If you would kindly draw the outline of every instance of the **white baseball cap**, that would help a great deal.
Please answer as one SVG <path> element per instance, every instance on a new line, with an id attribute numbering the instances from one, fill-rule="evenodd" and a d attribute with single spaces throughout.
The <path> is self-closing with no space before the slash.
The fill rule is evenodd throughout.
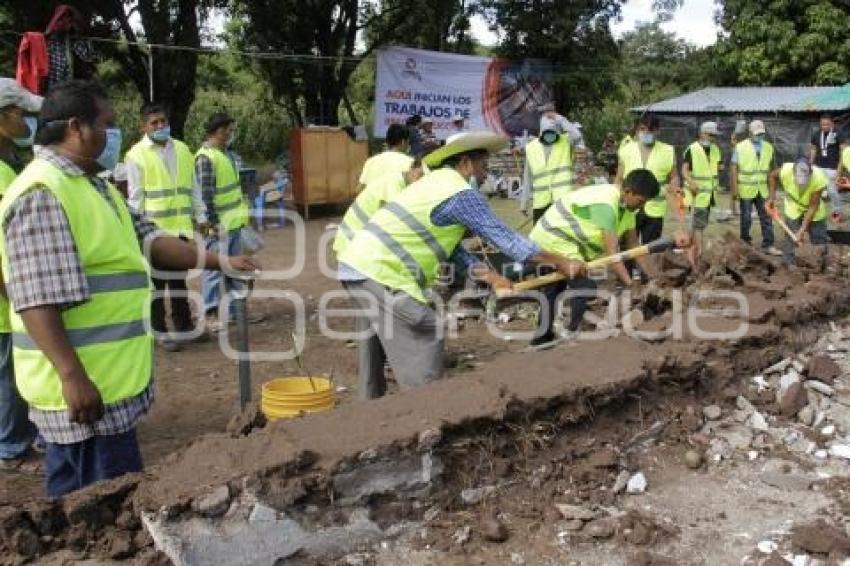
<path id="1" fill-rule="evenodd" d="M 26 112 L 35 113 L 41 109 L 43 98 L 30 92 L 20 85 L 13 79 L 4 77 L 0 77 L 0 108 L 11 106 L 15 106 L 22 109 Z"/>
<path id="2" fill-rule="evenodd" d="M 703 133 L 713 135 L 720 135 L 718 128 L 717 123 L 712 121 L 706 121 L 701 124 L 700 129 L 700 133 Z"/>
<path id="3" fill-rule="evenodd" d="M 759 120 L 752 120 L 749 125 L 749 131 L 751 135 L 755 135 L 764 134 L 766 131 L 763 121 Z"/>

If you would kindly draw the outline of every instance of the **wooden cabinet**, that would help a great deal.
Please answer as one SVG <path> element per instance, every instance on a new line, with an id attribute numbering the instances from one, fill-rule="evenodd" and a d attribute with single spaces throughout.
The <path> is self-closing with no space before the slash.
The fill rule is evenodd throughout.
<path id="1" fill-rule="evenodd" d="M 303 207 L 305 218 L 309 218 L 309 207 L 315 205 L 340 204 L 348 204 L 356 197 L 359 177 L 363 164 L 368 156 L 368 143 L 355 141 L 344 130 L 328 127 L 296 129 L 292 132 L 290 138 L 290 151 L 294 201 L 299 207 Z"/>

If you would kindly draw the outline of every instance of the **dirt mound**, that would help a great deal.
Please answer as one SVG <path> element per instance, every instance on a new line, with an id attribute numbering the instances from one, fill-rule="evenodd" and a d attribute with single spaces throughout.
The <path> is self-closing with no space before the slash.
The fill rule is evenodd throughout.
<path id="1" fill-rule="evenodd" d="M 207 435 L 143 475 L 130 476 L 82 490 L 60 503 L 35 502 L 25 506 L 0 508 L 0 551 L 19 560 L 33 558 L 68 548 L 80 555 L 119 559 L 143 554 L 157 560 L 141 521 L 143 511 L 165 522 L 210 515 L 204 501 L 227 517 L 248 495 L 279 511 L 298 504 L 323 510 L 310 521 L 334 523 L 340 476 L 354 482 L 363 468 L 424 453 L 437 452 L 445 469 L 441 490 L 434 497 L 438 508 L 451 509 L 460 507 L 464 490 L 495 487 L 466 495 L 489 494 L 508 478 L 518 474 L 531 478 L 528 489 L 556 496 L 569 484 L 577 504 L 608 505 L 618 494 L 609 488 L 630 465 L 631 450 L 666 430 L 692 434 L 697 411 L 668 413 L 657 427 L 651 422 L 623 423 L 611 434 L 629 440 L 576 446 L 562 431 L 593 416 L 599 407 L 620 402 L 626 394 L 657 384 L 683 384 L 720 398 L 723 389 L 812 339 L 804 333 L 806 324 L 838 315 L 850 308 L 850 293 L 841 268 L 824 259 L 840 256 L 832 249 L 791 273 L 778 262 L 729 236 L 713 259 L 701 287 L 742 288 L 752 307 L 748 313 L 728 311 L 697 317 L 703 330 L 722 332 L 745 320 L 750 326 L 742 336 L 726 340 L 700 340 L 689 327 L 677 339 L 650 343 L 623 335 L 601 341 L 579 342 L 532 354 L 506 352 L 458 377 L 373 401 L 342 406 L 330 412 L 253 429 L 261 423 L 253 412 L 233 421 L 232 434 Z M 607 515 L 582 523 L 576 537 L 617 538 L 626 544 L 641 546 L 675 534 L 675 529 L 642 514 Z M 390 495 L 368 495 L 376 523 L 382 512 L 393 518 L 421 518 L 426 511 Z M 685 269 L 679 257 L 666 258 L 665 271 Z M 464 478 L 482 478 L 484 465 L 491 483 L 471 485 Z M 663 559 L 646 553 L 639 563 L 663 563 Z M 475 460 L 470 455 L 485 444 L 487 457 Z M 691 305 L 699 289 L 687 290 L 685 305 Z M 668 312 L 647 323 L 659 323 L 666 316 L 675 324 L 674 313 Z M 535 510 L 542 518 L 555 511 L 549 508 Z M 544 450 L 549 461 L 537 461 L 535 455 Z"/>

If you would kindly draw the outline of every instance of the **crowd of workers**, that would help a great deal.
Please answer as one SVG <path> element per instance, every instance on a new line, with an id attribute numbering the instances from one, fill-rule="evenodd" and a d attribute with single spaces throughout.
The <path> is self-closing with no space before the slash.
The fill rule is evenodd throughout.
<path id="1" fill-rule="evenodd" d="M 543 288 L 544 301 L 532 345 L 538 347 L 576 336 L 597 283 L 586 274 L 588 262 L 663 238 L 668 208 L 676 211 L 678 229 L 672 231 L 676 246 L 684 250 L 695 272 L 700 272 L 704 236 L 719 189 L 719 174 L 723 158 L 718 142 L 720 131 L 715 121 L 701 124 L 697 139 L 683 150 L 680 175 L 674 146 L 659 140 L 659 120 L 651 114 L 642 115 L 632 132 L 618 143 L 609 135 L 603 148 L 604 166 L 612 182 L 589 185 L 576 162 L 586 150 L 580 129 L 549 107 L 543 108 L 539 135 L 525 145 L 524 187 L 520 206 L 535 223 L 527 237 L 510 228 L 491 211 L 486 200 L 475 190 L 488 176 L 488 157 L 508 147 L 508 139 L 488 132 L 461 132 L 413 158 L 407 154 L 417 133 L 417 123 L 389 127 L 386 150 L 365 162 L 360 193 L 345 215 L 335 242 L 339 279 L 361 310 L 357 326 L 368 336 L 359 343 L 360 396 L 371 399 L 385 394 L 388 362 L 392 376 L 403 389 L 438 379 L 442 373 L 444 344 L 437 315 L 430 301 L 441 263 L 454 263 L 455 273 L 499 289 L 511 288 L 514 283 L 461 244 L 471 234 L 521 265 L 538 264 L 537 274 L 557 271 L 565 276 Z M 850 166 L 850 149 L 845 149 L 831 174 L 821 158 L 837 158 L 838 143 L 831 117 L 822 117 L 819 148 L 814 137 L 811 155 L 777 165 L 773 145 L 765 139 L 766 125 L 759 119 L 748 123 L 749 136 L 733 145 L 730 170 L 732 200 L 740 203 L 740 236 L 751 244 L 752 210 L 760 216 L 762 252 L 792 261 L 795 246 L 809 239 L 814 244 L 827 244 L 825 191 L 832 186 L 850 187 L 842 172 Z M 657 275 L 652 258 L 637 257 L 633 266 L 617 261 L 611 265 L 621 287 L 630 288 Z M 773 219 L 778 218 L 777 189 L 782 187 L 784 222 L 794 231 L 783 252 L 775 246 Z M 571 309 L 564 329 L 555 328 L 555 314 L 560 300 L 569 297 Z M 834 214 L 840 214 L 840 200 L 835 199 Z"/>
<path id="2" fill-rule="evenodd" d="M 141 139 L 125 155 L 128 185 L 126 199 L 101 174 L 116 168 L 123 141 L 107 94 L 93 82 L 70 81 L 55 88 L 42 100 L 9 79 L 0 79 L 0 253 L 3 287 L 0 303 L 0 461 L 5 468 L 34 461 L 33 451 L 42 451 L 47 494 L 58 497 L 96 481 L 143 469 L 134 428 L 153 403 L 153 336 L 168 351 L 200 339 L 187 298 L 186 271 L 202 265 L 203 313 L 212 332 L 224 329 L 229 316 L 218 317 L 222 292 L 240 288 L 259 265 L 243 252 L 252 239 L 238 168 L 230 151 L 236 123 L 228 114 L 215 113 L 207 120 L 205 142 L 194 152 L 172 136 L 165 108 L 148 104 L 140 112 Z M 334 245 L 340 281 L 358 307 L 360 395 L 365 399 L 379 397 L 387 391 L 387 364 L 401 388 L 419 386 L 442 376 L 444 347 L 439 317 L 430 301 L 442 265 L 453 264 L 456 274 L 497 290 L 511 289 L 514 282 L 462 244 L 472 234 L 522 266 L 536 266 L 537 273 L 559 272 L 564 278 L 543 288 L 544 300 L 533 345 L 546 345 L 577 334 L 597 283 L 586 273 L 589 261 L 662 238 L 669 206 L 681 216 L 674 243 L 685 250 L 695 270 L 699 269 L 702 241 L 719 186 L 718 124 L 706 122 L 681 157 L 681 176 L 673 146 L 660 140 L 658 119 L 642 115 L 633 133 L 619 142 L 607 138 L 605 163 L 613 182 L 588 184 L 575 166 L 585 147 L 580 128 L 549 107 L 543 108 L 539 135 L 525 146 L 524 197 L 521 202 L 535 224 L 527 237 L 500 220 L 476 187 L 486 180 L 490 155 L 508 148 L 508 138 L 486 131 L 467 131 L 461 119 L 445 143 L 438 142 L 427 122 L 417 117 L 387 129 L 386 150 L 368 159 L 361 172 L 359 193 L 341 221 Z M 763 251 L 777 256 L 772 227 L 779 186 L 784 191 L 784 216 L 799 242 L 827 243 L 825 190 L 838 208 L 837 188 L 850 186 L 843 173 L 850 165 L 850 149 L 839 156 L 839 142 L 830 119 L 824 116 L 812 155 L 779 165 L 761 120 L 750 122 L 749 137 L 736 143 L 731 158 L 731 192 L 740 203 L 741 238 L 749 242 L 753 208 L 760 217 Z M 656 275 L 652 260 L 641 256 L 632 267 L 616 261 L 611 267 L 621 286 L 629 288 Z M 556 328 L 555 312 L 565 290 L 573 291 L 566 328 Z M 23 164 L 20 149 L 32 147 L 33 159 Z M 686 206 L 692 210 L 690 227 L 683 226 Z M 787 245 L 784 258 L 791 262 L 794 245 Z M 203 246 L 194 245 L 196 232 L 203 236 Z"/>

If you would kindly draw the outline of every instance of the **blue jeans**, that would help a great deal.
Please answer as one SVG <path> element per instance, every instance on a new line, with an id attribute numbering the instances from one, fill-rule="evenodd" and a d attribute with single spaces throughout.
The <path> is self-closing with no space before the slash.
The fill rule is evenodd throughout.
<path id="1" fill-rule="evenodd" d="M 112 479 L 128 473 L 143 471 L 143 465 L 135 430 L 135 428 L 117 435 L 94 436 L 82 442 L 67 444 L 47 443 L 45 458 L 45 478 L 47 495 L 52 498 L 59 497 L 99 481 Z"/>
<path id="2" fill-rule="evenodd" d="M 775 244 L 772 221 L 766 208 L 766 203 L 764 199 L 761 195 L 757 195 L 754 199 L 740 199 L 740 235 L 741 239 L 751 244 L 752 240 L 750 234 L 752 223 L 752 210 L 754 205 L 758 214 L 761 228 L 762 238 L 762 249 L 769 248 Z"/>
<path id="3" fill-rule="evenodd" d="M 0 459 L 13 459 L 23 456 L 36 437 L 36 428 L 28 419 L 28 407 L 26 403 L 20 396 L 15 385 L 14 376 L 14 368 L 12 360 L 12 346 L 11 333 L 0 333 Z"/>
<path id="4" fill-rule="evenodd" d="M 222 279 L 226 292 L 241 288 L 242 282 L 226 277 L 220 270 L 204 270 L 201 279 L 205 314 L 217 314 L 221 293 Z M 236 230 L 227 233 L 227 250 L 222 250 L 218 236 L 211 236 L 206 239 L 206 250 L 233 256 L 241 254 L 240 230 Z M 231 302 L 230 315 L 234 314 Z"/>

